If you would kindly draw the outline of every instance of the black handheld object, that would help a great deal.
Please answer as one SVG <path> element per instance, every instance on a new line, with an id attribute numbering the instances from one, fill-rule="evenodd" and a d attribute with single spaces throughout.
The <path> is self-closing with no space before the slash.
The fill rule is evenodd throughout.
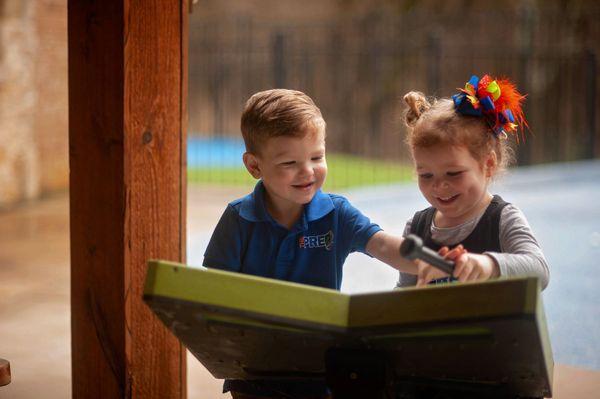
<path id="1" fill-rule="evenodd" d="M 400 255 L 405 258 L 412 260 L 417 259 L 424 261 L 437 268 L 451 275 L 454 270 L 454 262 L 445 259 L 435 251 L 423 245 L 421 238 L 413 234 L 408 234 L 400 246 Z"/>

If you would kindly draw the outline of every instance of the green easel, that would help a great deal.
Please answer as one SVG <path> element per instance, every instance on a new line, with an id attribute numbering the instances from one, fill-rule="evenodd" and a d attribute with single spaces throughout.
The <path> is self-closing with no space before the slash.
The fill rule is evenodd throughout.
<path id="1" fill-rule="evenodd" d="M 551 397 L 553 363 L 538 280 L 526 277 L 494 280 L 480 283 L 449 284 L 382 292 L 349 295 L 333 290 L 211 269 L 197 269 L 170 262 L 150 261 L 144 293 L 144 300 L 164 323 L 216 378 L 247 379 L 325 379 L 332 391 L 334 399 L 361 398 L 534 398 Z"/>

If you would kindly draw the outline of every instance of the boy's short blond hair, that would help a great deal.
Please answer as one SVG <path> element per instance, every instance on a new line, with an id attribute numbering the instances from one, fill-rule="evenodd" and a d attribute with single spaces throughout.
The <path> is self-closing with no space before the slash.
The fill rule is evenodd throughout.
<path id="1" fill-rule="evenodd" d="M 241 119 L 241 129 L 247 151 L 255 154 L 259 153 L 260 147 L 264 142 L 270 138 L 282 136 L 302 137 L 307 133 L 315 130 L 325 132 L 326 125 L 320 110 L 309 96 L 300 91 L 284 89 L 273 89 L 256 93 L 250 97 L 245 106 Z"/>

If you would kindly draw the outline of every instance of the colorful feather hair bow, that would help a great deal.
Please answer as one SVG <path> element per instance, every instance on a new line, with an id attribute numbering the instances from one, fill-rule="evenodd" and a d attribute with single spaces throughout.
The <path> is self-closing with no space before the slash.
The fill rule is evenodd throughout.
<path id="1" fill-rule="evenodd" d="M 485 116 L 488 121 L 493 132 L 498 137 L 506 137 L 508 133 L 516 133 L 519 125 L 523 131 L 523 126 L 528 126 L 523 113 L 521 105 L 525 97 L 517 91 L 516 87 L 509 79 L 502 79 L 494 80 L 488 75 L 484 75 L 480 80 L 477 76 L 473 75 L 460 92 L 452 96 L 456 111 L 464 115 L 481 116 Z"/>

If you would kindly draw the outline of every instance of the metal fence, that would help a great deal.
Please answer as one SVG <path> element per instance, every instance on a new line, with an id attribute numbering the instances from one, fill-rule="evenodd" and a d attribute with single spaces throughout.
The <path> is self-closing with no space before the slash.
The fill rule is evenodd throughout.
<path id="1" fill-rule="evenodd" d="M 195 16 L 190 27 L 190 133 L 192 137 L 214 137 L 239 138 L 239 119 L 244 102 L 253 92 L 275 87 L 296 88 L 309 94 L 321 109 L 328 124 L 328 152 L 351 154 L 370 159 L 410 162 L 403 142 L 404 128 L 401 123 L 402 95 L 411 90 L 419 90 L 433 96 L 450 96 L 474 74 L 490 74 L 511 77 L 527 96 L 525 110 L 531 132 L 517 150 L 518 164 L 556 162 L 599 157 L 597 39 L 579 40 L 586 21 L 600 21 L 598 7 L 585 11 L 585 21 L 580 14 L 568 16 L 559 9 L 549 10 L 522 7 L 514 10 L 442 13 L 434 18 L 429 12 L 401 12 L 391 15 L 375 10 L 364 15 L 352 16 L 316 23 L 258 19 L 248 15 L 213 17 Z M 196 155 L 191 152 L 189 158 L 193 164 Z"/>

